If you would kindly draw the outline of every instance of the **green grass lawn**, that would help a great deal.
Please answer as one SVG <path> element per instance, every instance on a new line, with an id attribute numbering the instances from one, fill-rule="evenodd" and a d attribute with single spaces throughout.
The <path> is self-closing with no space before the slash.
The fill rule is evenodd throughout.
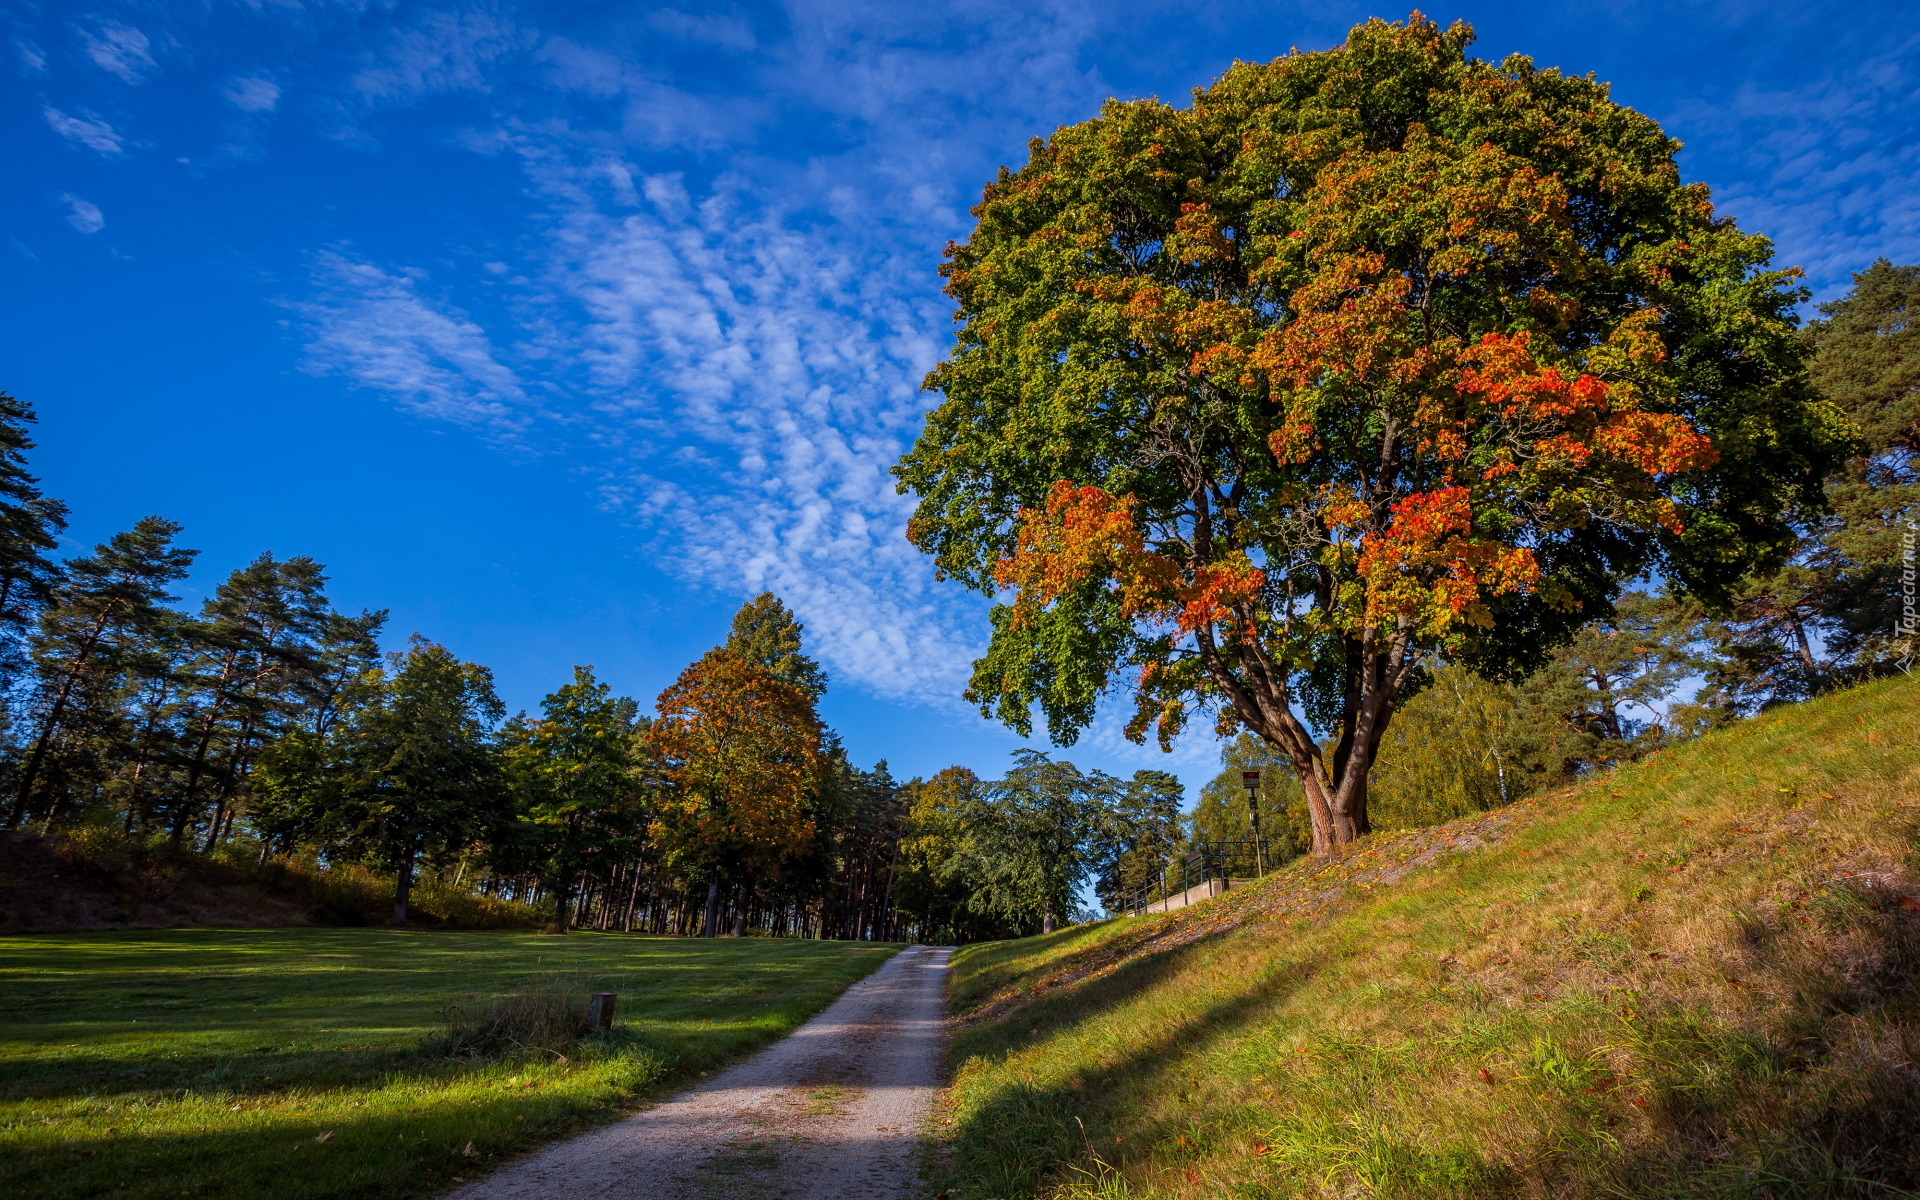
<path id="1" fill-rule="evenodd" d="M 0 937 L 0 1196 L 393 1197 L 433 1194 L 484 1173 L 519 1152 L 620 1112 L 788 1032 L 882 962 L 898 947 L 794 940 L 691 941 L 608 934 L 281 929 L 136 931 Z M 451 1059 L 431 1049 L 450 1005 L 472 1010 L 525 984 L 557 980 L 576 989 L 618 993 L 619 1028 L 572 1051 L 484 1062 Z"/>

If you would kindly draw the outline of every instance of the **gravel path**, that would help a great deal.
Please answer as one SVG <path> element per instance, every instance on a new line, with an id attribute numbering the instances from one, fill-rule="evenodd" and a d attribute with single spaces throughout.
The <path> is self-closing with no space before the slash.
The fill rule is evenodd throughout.
<path id="1" fill-rule="evenodd" d="M 918 1180 L 917 1139 L 938 1087 L 948 950 L 911 946 L 785 1039 L 694 1089 L 608 1126 L 551 1147 L 454 1193 L 455 1200 L 876 1200 L 912 1196 Z"/>

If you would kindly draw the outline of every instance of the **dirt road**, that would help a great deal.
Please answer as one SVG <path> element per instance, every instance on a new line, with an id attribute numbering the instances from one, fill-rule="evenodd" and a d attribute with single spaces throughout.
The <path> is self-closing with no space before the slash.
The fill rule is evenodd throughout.
<path id="1" fill-rule="evenodd" d="M 458 1200 L 894 1200 L 916 1194 L 918 1135 L 940 1081 L 941 1032 L 949 950 L 915 947 L 902 951 L 797 1031 L 754 1057 L 684 1094 L 603 1128 L 549 1148 L 453 1194 Z"/>

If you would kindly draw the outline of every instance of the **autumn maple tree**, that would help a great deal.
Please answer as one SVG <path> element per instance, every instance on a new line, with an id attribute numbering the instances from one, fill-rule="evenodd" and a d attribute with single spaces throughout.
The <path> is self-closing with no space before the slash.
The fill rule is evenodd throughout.
<path id="1" fill-rule="evenodd" d="M 1847 446 L 1847 422 L 1806 387 L 1793 307 L 1802 296 L 1794 272 L 1769 269 L 1771 244 L 1715 214 L 1705 187 L 1680 181 L 1674 142 L 1649 118 L 1611 102 L 1606 85 L 1509 58 L 1495 65 L 1468 57 L 1472 30 L 1413 18 L 1367 22 L 1335 49 L 1236 65 L 1183 109 L 1154 100 L 1108 102 L 1100 116 L 1030 143 L 1028 163 L 987 185 L 972 238 L 950 247 L 943 273 L 958 308 L 957 346 L 926 383 L 945 397 L 895 472 L 920 501 L 909 534 L 948 577 L 1002 595 L 968 697 L 1024 733 L 1037 702 L 1056 741 L 1071 742 L 1116 681 L 1132 687 L 1131 737 L 1170 739 L 1199 711 L 1225 735 L 1243 726 L 1282 751 L 1302 779 L 1318 853 L 1367 831 L 1367 773 L 1395 708 L 1440 660 L 1511 676 L 1609 607 L 1625 582 L 1652 570 L 1709 601 L 1789 547 L 1795 513 L 1820 505 L 1820 483 Z"/>
<path id="2" fill-rule="evenodd" d="M 646 736 L 654 768 L 667 786 L 661 793 L 653 835 L 675 848 L 684 863 L 709 882 L 703 936 L 715 935 L 723 884 L 750 884 L 810 849 L 815 831 L 807 801 L 821 783 L 823 727 L 814 711 L 812 694 L 740 652 L 721 646 L 689 666 L 659 697 L 656 717 Z"/>

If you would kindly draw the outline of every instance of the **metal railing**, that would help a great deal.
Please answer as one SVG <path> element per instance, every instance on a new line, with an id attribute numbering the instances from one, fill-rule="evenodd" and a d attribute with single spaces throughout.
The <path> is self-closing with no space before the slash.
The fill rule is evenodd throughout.
<path id="1" fill-rule="evenodd" d="M 1196 843 L 1180 856 L 1170 861 L 1156 879 L 1119 894 L 1109 908 L 1114 915 L 1137 915 L 1159 901 L 1169 897 L 1182 895 L 1210 880 L 1243 880 L 1257 878 L 1272 868 L 1264 841 L 1241 840 Z"/>

